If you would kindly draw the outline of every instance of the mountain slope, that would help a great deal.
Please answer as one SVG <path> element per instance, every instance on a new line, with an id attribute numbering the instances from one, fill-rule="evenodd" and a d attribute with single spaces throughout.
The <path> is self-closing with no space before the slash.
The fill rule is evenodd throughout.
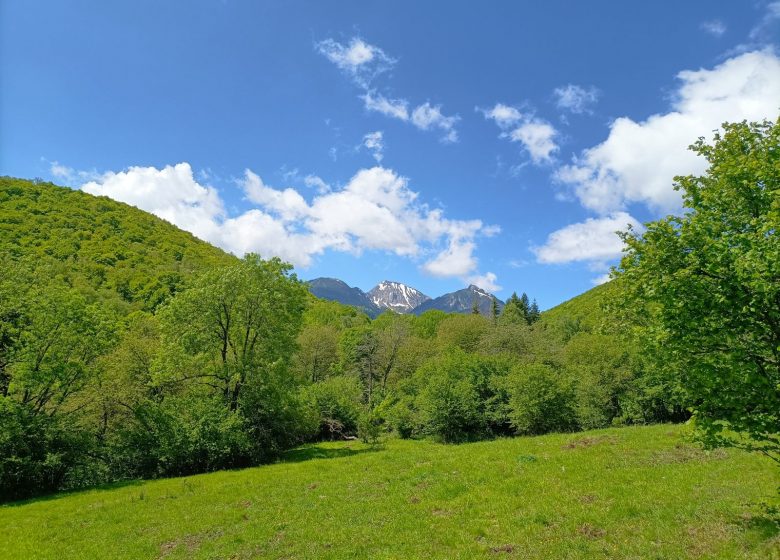
<path id="1" fill-rule="evenodd" d="M 537 327 L 552 332 L 558 339 L 565 339 L 574 332 L 586 331 L 591 332 L 601 327 L 608 316 L 604 306 L 613 298 L 618 287 L 616 281 L 611 281 L 595 287 L 542 313 Z"/>
<path id="2" fill-rule="evenodd" d="M 470 313 L 476 299 L 480 313 L 487 316 L 491 314 L 494 296 L 474 285 L 471 285 L 466 288 L 450 293 L 445 294 L 441 296 L 424 302 L 413 310 L 413 313 L 418 315 L 424 312 L 432 309 L 436 309 L 451 313 Z M 500 312 L 504 306 L 502 301 L 496 298 Z"/>
<path id="3" fill-rule="evenodd" d="M 347 305 L 356 307 L 362 310 L 372 318 L 380 314 L 382 310 L 374 304 L 367 294 L 358 288 L 349 286 L 344 282 L 338 279 L 332 278 L 317 278 L 308 282 L 310 292 L 315 296 L 324 299 L 338 302 Z"/>
<path id="4" fill-rule="evenodd" d="M 399 313 L 409 313 L 414 309 L 431 298 L 414 288 L 398 282 L 387 281 L 383 281 L 366 294 L 376 306 L 381 309 L 390 309 Z"/>
<path id="5" fill-rule="evenodd" d="M 159 218 L 129 205 L 49 183 L 42 183 L 0 176 L 0 259 L 26 260 L 37 266 L 60 262 L 59 267 L 72 283 L 87 287 L 108 298 L 118 297 L 131 306 L 152 309 L 176 291 L 191 274 L 206 267 L 234 261 L 234 257 Z"/>

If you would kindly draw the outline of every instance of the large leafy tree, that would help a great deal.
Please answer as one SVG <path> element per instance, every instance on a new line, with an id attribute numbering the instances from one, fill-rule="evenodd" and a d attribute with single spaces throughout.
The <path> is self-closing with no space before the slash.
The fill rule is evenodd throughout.
<path id="1" fill-rule="evenodd" d="M 168 359 L 161 368 L 164 374 L 159 382 L 199 381 L 219 392 L 231 410 L 238 409 L 245 388 L 262 386 L 272 372 L 287 364 L 295 347 L 307 298 L 306 288 L 291 272 L 291 266 L 276 258 L 266 261 L 250 253 L 240 263 L 212 269 L 198 278 L 190 289 L 177 295 L 159 313 L 164 341 L 170 351 Z"/>
<path id="2" fill-rule="evenodd" d="M 676 177 L 675 188 L 682 192 L 685 213 L 650 223 L 644 233 L 627 232 L 623 237 L 629 247 L 618 272 L 628 308 L 641 309 L 641 333 L 661 367 L 679 381 L 703 439 L 710 444 L 737 446 L 764 453 L 780 463 L 780 121 L 772 122 L 726 124 L 710 145 L 702 138 L 690 148 L 710 163 L 705 175 Z"/>

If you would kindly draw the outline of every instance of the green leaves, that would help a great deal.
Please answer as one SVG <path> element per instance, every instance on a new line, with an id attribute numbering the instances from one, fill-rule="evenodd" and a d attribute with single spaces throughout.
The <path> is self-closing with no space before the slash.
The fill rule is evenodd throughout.
<path id="1" fill-rule="evenodd" d="M 686 213 L 649 224 L 643 236 L 625 234 L 629 251 L 621 263 L 620 284 L 625 308 L 646 316 L 646 325 L 641 334 L 649 356 L 653 357 L 657 367 L 669 369 L 679 377 L 686 394 L 686 402 L 694 410 L 697 426 L 705 440 L 753 448 L 780 460 L 780 447 L 776 444 L 780 426 L 780 355 L 778 351 L 780 332 L 780 221 L 777 210 L 780 199 L 780 122 L 724 124 L 724 133 L 715 135 L 713 146 L 700 139 L 691 148 L 710 162 L 705 176 L 676 177 L 676 188 L 682 192 Z"/>

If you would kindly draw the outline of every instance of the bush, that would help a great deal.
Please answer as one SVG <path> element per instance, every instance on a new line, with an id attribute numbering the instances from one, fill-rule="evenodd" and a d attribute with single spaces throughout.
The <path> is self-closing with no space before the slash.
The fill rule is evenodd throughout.
<path id="1" fill-rule="evenodd" d="M 384 419 L 376 409 L 364 411 L 360 414 L 358 424 L 358 434 L 360 438 L 364 443 L 374 445 L 378 444 L 379 438 L 383 431 Z"/>
<path id="2" fill-rule="evenodd" d="M 542 364 L 517 365 L 512 371 L 508 380 L 507 387 L 509 394 L 509 419 L 517 434 L 540 434 L 556 431 L 572 431 L 577 429 L 575 406 L 575 391 L 572 382 L 550 367 Z"/>
<path id="3" fill-rule="evenodd" d="M 484 399 L 481 394 L 486 384 L 486 380 L 480 378 L 481 371 L 476 367 L 477 357 L 467 355 L 461 351 L 455 351 L 424 364 L 415 375 L 423 384 L 416 401 L 424 431 L 446 442 L 458 442 L 484 436 L 487 430 L 487 423 L 484 411 Z"/>
<path id="4" fill-rule="evenodd" d="M 403 439 L 408 439 L 422 431 L 414 401 L 414 397 L 409 395 L 405 395 L 397 399 L 388 398 L 379 405 L 389 428 L 396 432 L 397 435 Z"/>
<path id="5" fill-rule="evenodd" d="M 337 439 L 345 436 L 357 434 L 361 408 L 362 389 L 357 378 L 349 376 L 334 376 L 313 384 L 304 389 L 304 397 L 313 409 L 318 422 L 317 435 L 318 439 Z"/>
<path id="6" fill-rule="evenodd" d="M 178 476 L 252 464 L 257 454 L 256 447 L 249 437 L 245 421 L 239 413 L 229 411 L 219 399 L 200 398 L 169 398 L 161 403 L 148 402 L 135 408 L 133 420 L 128 428 L 121 431 L 113 451 L 115 477 L 145 477 Z"/>
<path id="7" fill-rule="evenodd" d="M 87 435 L 74 429 L 68 430 L 46 414 L 36 414 L 28 407 L 6 397 L 0 397 L 0 501 L 20 499 L 50 492 L 84 486 L 95 482 L 93 471 L 100 469 L 100 465 L 88 455 L 92 441 Z"/>

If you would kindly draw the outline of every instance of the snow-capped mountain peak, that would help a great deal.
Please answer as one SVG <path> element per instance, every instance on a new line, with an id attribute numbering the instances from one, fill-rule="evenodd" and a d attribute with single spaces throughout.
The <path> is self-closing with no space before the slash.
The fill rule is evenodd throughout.
<path id="1" fill-rule="evenodd" d="M 430 298 L 418 290 L 414 288 L 398 282 L 388 281 L 382 281 L 366 294 L 376 306 L 382 309 L 390 309 L 399 313 L 408 313 Z"/>

